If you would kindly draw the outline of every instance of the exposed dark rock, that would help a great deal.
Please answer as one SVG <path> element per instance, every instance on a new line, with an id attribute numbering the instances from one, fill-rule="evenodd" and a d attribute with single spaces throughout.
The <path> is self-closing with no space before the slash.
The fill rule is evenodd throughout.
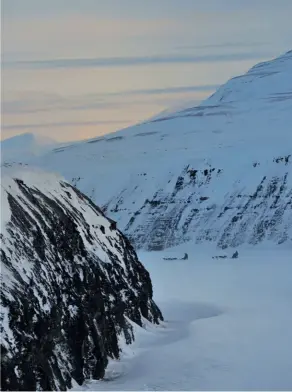
<path id="1" fill-rule="evenodd" d="M 168 191 L 162 188 L 155 192 L 152 199 L 147 199 L 141 204 L 137 203 L 137 210 L 126 209 L 129 219 L 125 226 L 125 232 L 131 240 L 137 249 L 142 248 L 149 250 L 160 250 L 178 245 L 190 240 L 200 243 L 207 241 L 215 243 L 219 248 L 238 247 L 244 243 L 257 244 L 265 240 L 270 240 L 278 244 L 292 240 L 292 208 L 291 169 L 285 163 L 284 157 L 282 167 L 277 176 L 269 174 L 263 176 L 260 171 L 255 171 L 257 180 L 251 186 L 248 181 L 235 182 L 233 190 L 227 193 L 221 201 L 216 198 L 216 189 L 221 187 L 221 180 L 226 181 L 226 171 L 212 167 L 205 169 L 191 169 L 187 166 L 183 168 L 180 174 L 172 180 L 173 188 L 168 187 Z M 125 190 L 122 197 L 114 198 L 109 203 L 118 203 L 122 212 L 123 198 L 127 191 Z M 271 158 L 270 162 L 275 166 L 279 164 Z M 140 219 L 135 219 L 138 213 Z"/>
<path id="2" fill-rule="evenodd" d="M 6 203 L 3 208 L 12 212 L 9 218 L 3 225 L 1 257 L 2 288 L 1 293 L 1 390 L 64 390 L 72 388 L 72 378 L 80 385 L 88 378 L 102 379 L 109 358 L 120 358 L 119 339 L 131 343 L 134 339 L 133 329 L 129 320 L 143 326 L 143 318 L 157 324 L 163 317 L 152 298 L 152 286 L 149 274 L 140 262 L 128 239 L 116 229 L 114 221 L 109 221 L 90 199 L 65 182 L 48 178 L 48 185 L 36 176 L 36 182 L 29 177 L 29 181 L 8 179 L 3 184 Z"/>

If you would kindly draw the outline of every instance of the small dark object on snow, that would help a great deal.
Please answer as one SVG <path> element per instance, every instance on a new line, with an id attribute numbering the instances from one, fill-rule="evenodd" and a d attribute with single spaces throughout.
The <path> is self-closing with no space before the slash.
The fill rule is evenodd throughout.
<path id="1" fill-rule="evenodd" d="M 237 250 L 232 256 L 232 259 L 238 258 L 239 255 Z"/>
<path id="2" fill-rule="evenodd" d="M 183 258 L 180 259 L 175 257 L 163 258 L 163 260 L 188 260 L 188 255 L 189 254 L 185 253 Z"/>
<path id="3" fill-rule="evenodd" d="M 227 258 L 227 256 L 226 255 L 220 256 L 222 255 L 218 256 L 213 256 L 212 259 L 220 259 L 218 258 L 223 259 Z"/>
<path id="4" fill-rule="evenodd" d="M 109 227 L 111 231 L 114 230 L 118 229 L 117 228 L 117 222 L 109 218 L 108 219 L 109 223 L 110 221 L 110 225 Z"/>

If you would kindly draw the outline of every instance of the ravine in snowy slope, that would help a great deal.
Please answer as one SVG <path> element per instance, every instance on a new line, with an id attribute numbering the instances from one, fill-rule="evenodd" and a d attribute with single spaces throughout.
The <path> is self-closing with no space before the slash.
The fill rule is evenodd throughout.
<path id="1" fill-rule="evenodd" d="M 81 385 L 86 378 L 102 379 L 109 358 L 119 358 L 121 340 L 130 343 L 135 339 L 131 322 L 143 326 L 144 318 L 156 324 L 162 320 L 161 312 L 152 299 L 152 286 L 149 274 L 140 262 L 131 244 L 115 226 L 115 222 L 107 219 L 98 207 L 79 191 L 54 175 L 26 170 L 16 173 L 9 173 L 2 178 L 1 263 L 1 385 L 3 390 L 65 390 L 71 388 L 73 380 Z"/>

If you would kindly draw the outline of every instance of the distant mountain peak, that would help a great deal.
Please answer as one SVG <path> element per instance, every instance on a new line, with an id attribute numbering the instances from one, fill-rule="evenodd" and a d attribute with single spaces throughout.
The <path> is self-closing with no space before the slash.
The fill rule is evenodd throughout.
<path id="1" fill-rule="evenodd" d="M 5 139 L 0 142 L 1 152 L 1 161 L 13 160 L 14 157 L 18 160 L 24 160 L 31 156 L 40 154 L 47 151 L 51 150 L 53 146 L 58 143 L 52 139 L 48 137 L 43 136 L 36 133 L 21 133 L 23 134 L 16 135 L 10 138 Z"/>

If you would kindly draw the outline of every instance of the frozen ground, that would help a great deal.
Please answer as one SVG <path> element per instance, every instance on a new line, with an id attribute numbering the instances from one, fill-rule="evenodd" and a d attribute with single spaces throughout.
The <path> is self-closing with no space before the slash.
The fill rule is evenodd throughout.
<path id="1" fill-rule="evenodd" d="M 121 361 L 111 362 L 108 368 L 106 381 L 91 381 L 81 388 L 73 388 L 81 390 L 292 390 L 292 250 L 286 249 L 262 250 L 258 248 L 254 250 L 239 251 L 239 259 L 212 259 L 212 255 L 225 254 L 211 249 L 204 251 L 180 247 L 172 251 L 140 254 L 141 259 L 150 271 L 154 287 L 155 298 L 164 313 L 166 321 L 163 326 L 154 328 L 148 325 L 145 330 L 138 329 L 136 342 L 130 347 L 126 347 Z M 162 257 L 182 257 L 185 250 L 189 252 L 189 260 L 164 261 Z M 225 253 L 230 256 L 232 252 Z"/>

